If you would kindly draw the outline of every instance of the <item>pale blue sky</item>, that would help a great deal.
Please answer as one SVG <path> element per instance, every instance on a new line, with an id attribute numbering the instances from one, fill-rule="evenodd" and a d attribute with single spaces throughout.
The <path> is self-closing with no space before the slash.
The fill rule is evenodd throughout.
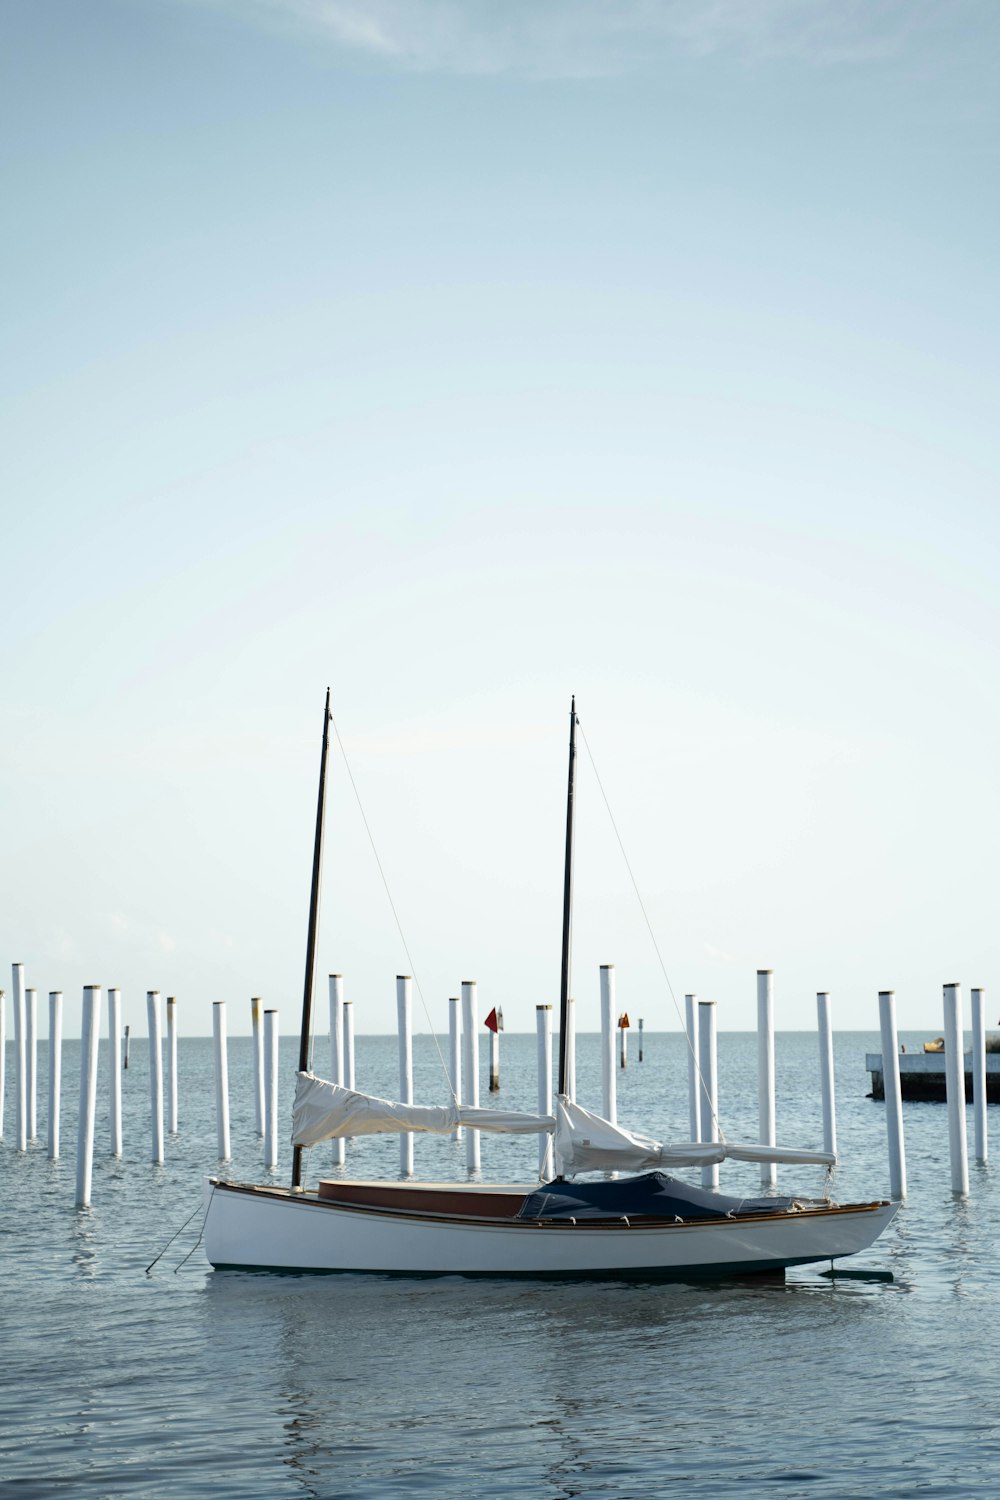
<path id="1" fill-rule="evenodd" d="M 901 1024 L 938 1029 L 942 981 L 1000 989 L 996 862 L 998 835 L 997 215 L 1000 11 L 981 0 L 715 3 L 236 0 L 16 0 L 2 11 L 3 641 L 0 737 L 3 967 L 19 958 L 40 990 L 64 988 L 71 1033 L 82 983 L 119 984 L 139 1030 L 148 986 L 179 995 L 185 1031 L 207 1031 L 216 998 L 242 1031 L 259 992 L 297 1026 L 322 696 L 327 682 L 436 1025 L 464 977 L 519 1030 L 557 993 L 564 763 L 569 693 L 578 703 L 676 988 L 719 1000 L 722 1028 L 753 1025 L 755 967 L 774 966 L 778 1026 L 812 1026 L 816 988 L 833 991 L 837 1027 L 876 1025 L 878 988 L 895 986 Z M 677 1024 L 587 768 L 581 787 L 574 987 L 584 1028 L 597 1025 L 598 963 L 616 962 L 620 999 L 652 1029 Z M 402 953 L 342 774 L 334 763 L 320 967 L 342 969 L 363 1031 L 390 1029 Z"/>

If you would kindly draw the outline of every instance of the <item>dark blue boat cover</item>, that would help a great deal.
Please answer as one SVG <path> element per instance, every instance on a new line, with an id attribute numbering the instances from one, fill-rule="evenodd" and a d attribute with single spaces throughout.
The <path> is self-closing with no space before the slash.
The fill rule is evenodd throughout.
<path id="1" fill-rule="evenodd" d="M 694 1186 L 659 1170 L 623 1179 L 580 1182 L 557 1181 L 543 1185 L 525 1199 L 517 1217 L 523 1219 L 640 1219 L 645 1218 L 690 1220 L 720 1217 L 738 1214 L 787 1211 L 794 1201 L 789 1198 L 739 1198 Z"/>

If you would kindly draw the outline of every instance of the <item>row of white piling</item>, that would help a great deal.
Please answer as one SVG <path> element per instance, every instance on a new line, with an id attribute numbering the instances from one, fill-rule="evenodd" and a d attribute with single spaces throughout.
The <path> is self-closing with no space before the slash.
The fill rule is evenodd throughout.
<path id="1" fill-rule="evenodd" d="M 884 1094 L 890 1175 L 890 1194 L 893 1199 L 902 1199 L 906 1194 L 906 1172 L 901 1089 L 898 1062 L 898 1042 L 894 992 L 884 991 L 878 995 L 881 1044 L 883 1060 Z"/>
<path id="2" fill-rule="evenodd" d="M 966 1106 L 964 1038 L 961 986 L 951 982 L 943 987 L 943 1034 L 951 1187 L 956 1194 L 967 1194 L 969 1190 Z M 907 1191 L 906 1166 L 898 1040 L 896 1026 L 894 993 L 886 990 L 879 995 L 882 1067 L 890 1172 L 890 1195 L 895 1199 L 905 1198 Z M 984 990 L 975 987 L 971 992 L 973 1045 L 971 1058 L 973 1089 L 975 1158 L 982 1163 L 988 1159 L 987 1096 L 986 1088 Z"/>
<path id="3" fill-rule="evenodd" d="M 49 1086 L 48 1155 L 50 1160 L 58 1160 L 60 1149 L 61 1060 L 62 1054 L 62 993 L 57 991 L 49 993 Z"/>
<path id="4" fill-rule="evenodd" d="M 951 1173 L 953 1190 L 962 1193 L 969 1192 L 965 1119 L 965 1098 L 962 1014 L 960 985 L 951 983 L 944 986 L 944 1028 L 947 1101 Z"/>
<path id="5" fill-rule="evenodd" d="M 823 1144 L 824 1152 L 837 1153 L 835 1086 L 832 1018 L 829 992 L 818 992 L 817 997 L 817 1024 L 820 1058 L 820 1074 Z"/>
<path id="6" fill-rule="evenodd" d="M 164 1108 L 168 1132 L 177 1134 L 179 1126 L 177 1044 L 177 1007 L 175 997 L 166 997 L 167 1065 L 164 1071 L 161 996 L 157 990 L 146 992 L 150 1066 L 150 1106 L 153 1162 L 164 1162 Z M 23 1150 L 36 1133 L 36 991 L 23 985 L 23 965 L 14 965 L 15 1023 L 19 1074 L 27 1085 L 18 1091 L 18 1148 Z M 274 1164 L 277 1134 L 268 1127 L 274 1086 L 268 1067 L 267 1015 L 258 996 L 251 1000 L 251 1020 L 254 1049 L 255 1107 L 258 1134 L 265 1139 L 265 1161 Z M 353 1087 L 354 1063 L 353 1013 L 349 1002 L 343 1001 L 341 976 L 330 976 L 331 1034 L 331 1071 L 335 1081 Z M 121 991 L 113 988 L 108 991 L 111 1071 L 111 1129 L 113 1154 L 121 1155 Z M 465 1032 L 475 1056 L 475 983 L 465 982 L 462 1001 L 451 1001 L 451 1072 L 454 1097 L 478 1105 L 478 1078 L 473 1082 L 467 1096 L 462 1095 L 462 1056 L 458 1018 L 459 1004 L 468 1007 L 471 1016 Z M 216 1057 L 217 1111 L 220 1157 L 230 1158 L 225 1011 L 213 1009 L 213 1034 Z M 62 993 L 50 993 L 50 1086 L 49 1153 L 58 1156 Z M 412 1028 L 408 977 L 397 977 L 400 1024 L 400 1088 L 403 1101 L 412 1101 Z M 569 1027 L 567 1037 L 567 1081 L 570 1097 L 575 1097 L 575 1028 Z M 401 1167 L 404 1173 L 412 1171 L 412 1134 L 406 1133 L 401 1142 Z M 468 1151 L 471 1171 L 479 1169 L 478 1132 L 470 1132 Z M 609 1051 L 607 1071 L 612 1090 L 611 1117 L 615 1117 L 613 1047 Z M 497 1034 L 490 1033 L 495 1047 L 491 1083 L 499 1084 Z M 334 1164 L 344 1164 L 344 1141 L 334 1142 Z M 467 1063 L 466 1077 L 474 1077 L 476 1070 Z M 0 1108 L 4 1074 L 0 1068 Z M 5 1026 L 5 1013 L 0 1009 L 0 1025 Z"/>
<path id="7" fill-rule="evenodd" d="M 462 1078 L 461 1001 L 459 997 L 452 997 L 449 1001 L 449 1079 L 453 1100 L 457 1103 L 462 1101 Z M 459 1126 L 455 1133 L 456 1140 L 462 1140 L 464 1134 L 463 1127 Z"/>
<path id="8" fill-rule="evenodd" d="M 685 1031 L 687 1046 L 687 1063 L 689 1106 L 689 1128 L 691 1141 L 699 1141 L 701 1125 L 700 1092 L 698 1073 L 696 1010 L 696 996 L 690 993 L 685 995 Z"/>
<path id="9" fill-rule="evenodd" d="M 986 1071 L 985 1018 L 984 993 L 980 987 L 971 990 L 972 1028 L 972 1061 L 974 1116 L 974 1147 L 976 1160 L 984 1162 L 987 1158 L 987 1127 L 986 1106 L 987 1094 Z"/>
<path id="10" fill-rule="evenodd" d="M 771 970 L 757 970 L 759 1139 L 762 1144 L 774 1147 L 776 1140 L 775 1064 L 774 1041 L 773 978 Z M 760 1178 L 762 1187 L 773 1188 L 776 1184 L 776 1168 L 773 1162 L 761 1163 Z"/>
<path id="11" fill-rule="evenodd" d="M 163 1100 L 162 1031 L 159 991 L 147 992 L 147 1015 L 152 1131 L 152 1161 L 158 1165 L 164 1162 Z"/>
<path id="12" fill-rule="evenodd" d="M 278 1015 L 255 998 L 250 1002 L 254 1046 L 255 1104 L 267 1167 L 278 1165 Z M 77 1203 L 89 1206 L 95 1129 L 97 1042 L 100 1026 L 101 986 L 85 988 L 81 1052 L 81 1100 L 77 1192 Z M 161 995 L 158 991 L 147 991 L 152 1162 L 164 1163 L 164 1112 L 165 1100 Z M 462 1060 L 457 1023 L 458 1001 L 451 1002 L 452 1076 L 456 1097 L 476 1107 L 479 1103 L 475 982 L 462 983 L 466 1092 L 462 1095 Z M 331 1061 L 334 1081 L 354 1087 L 353 1009 L 343 998 L 342 976 L 330 975 Z M 221 1160 L 231 1157 L 229 1114 L 226 1013 L 223 1001 L 212 1006 L 218 1150 Z M 61 1074 L 62 995 L 54 991 L 50 997 L 50 1155 L 58 1157 Z M 411 977 L 397 976 L 397 998 L 401 1102 L 413 1102 Z M 111 1130 L 113 1154 L 121 1154 L 121 1115 L 120 990 L 109 990 L 109 1030 L 111 1066 Z M 552 1006 L 537 1007 L 539 1111 L 549 1113 L 553 1094 L 553 1043 Z M 167 997 L 167 1121 L 172 1134 L 178 1129 L 178 1090 L 176 1000 Z M 413 1134 L 402 1132 L 400 1170 L 405 1177 L 413 1172 Z M 544 1175 L 552 1172 L 551 1138 L 546 1134 L 539 1140 L 539 1169 Z M 467 1131 L 467 1160 L 471 1171 L 479 1169 L 479 1131 Z M 575 1096 L 575 1035 L 568 1031 L 567 1066 L 569 1092 Z M 18 1099 L 25 1107 L 24 1131 L 19 1130 L 19 1146 L 24 1150 L 30 1088 L 19 1088 Z M 23 989 L 20 966 L 15 966 L 15 992 L 27 998 L 33 992 Z M 607 1071 L 614 1089 L 613 1031 Z M 344 1161 L 344 1141 L 335 1141 L 335 1161 Z M 18 1025 L 26 1055 L 31 1029 Z M 19 1078 L 31 1076 L 19 1057 Z M 14 1010 L 19 1019 L 28 1013 L 28 1004 Z M 613 973 L 609 969 L 611 1009 L 613 1015 Z"/>
<path id="13" fill-rule="evenodd" d="M 329 1012 L 331 1059 L 330 1081 L 342 1086 L 345 1082 L 344 1055 L 344 1008 L 342 975 L 329 975 Z M 345 1162 L 345 1143 L 342 1137 L 332 1141 L 333 1162 L 335 1166 L 343 1166 Z"/>
<path id="14" fill-rule="evenodd" d="M 547 1115 L 551 1113 L 553 1094 L 553 1029 L 551 1004 L 536 1005 L 537 1069 L 538 1086 L 537 1101 L 539 1114 Z M 538 1158 L 540 1179 L 547 1180 L 553 1175 L 552 1135 L 548 1132 L 541 1132 L 538 1138 Z"/>
<path id="15" fill-rule="evenodd" d="M 399 1053 L 400 1102 L 411 1106 L 413 1102 L 412 1025 L 412 980 L 410 976 L 397 976 L 397 1022 Z M 400 1136 L 400 1172 L 403 1177 L 412 1175 L 414 1162 L 413 1132 L 403 1132 Z"/>
<path id="16" fill-rule="evenodd" d="M 612 1123 L 617 1123 L 617 1076 L 614 1051 L 614 1030 L 616 1010 L 615 995 L 615 971 L 613 965 L 601 965 L 600 971 L 601 1058 L 602 1116 Z"/>
<path id="17" fill-rule="evenodd" d="M 717 1045 L 716 1003 L 702 1000 L 698 1004 L 698 1061 L 701 1086 L 700 1110 L 701 1114 L 702 1140 L 714 1142 L 719 1139 L 718 1112 Z M 719 1186 L 719 1168 L 717 1162 L 702 1167 L 702 1186 L 714 1189 Z"/>
<path id="18" fill-rule="evenodd" d="M 274 1169 L 278 1164 L 278 1147 L 279 1135 L 278 1112 L 279 1088 L 279 1035 L 278 1012 L 272 1008 L 264 1009 L 263 1019 L 264 1063 L 264 1161 L 267 1168 Z"/>
<path id="19" fill-rule="evenodd" d="M 91 984 L 84 989 L 81 1023 L 80 1105 L 78 1134 L 76 1198 L 79 1206 L 89 1206 L 96 1121 L 97 1065 L 103 987 Z M 25 1151 L 34 1120 L 30 1058 L 37 1055 L 37 1045 L 28 1046 L 35 1029 L 27 1023 L 34 991 L 23 985 L 23 965 L 13 965 L 17 1070 L 17 1149 Z M 152 1146 L 152 1162 L 163 1163 L 164 1103 L 160 995 L 155 991 L 147 992 L 147 1018 L 149 1034 Z M 58 990 L 49 993 L 49 1110 L 47 1144 L 49 1158 L 56 1161 L 60 1156 L 63 995 Z M 110 1129 L 111 1155 L 122 1155 L 122 1107 L 121 996 L 118 988 L 109 989 Z M 230 1157 L 225 1012 L 224 1003 L 216 1003 L 213 1011 L 219 1151 L 222 1160 Z M 172 996 L 168 1000 L 169 1120 L 172 1133 L 176 1133 L 178 1089 L 176 1003 Z M 2 991 L 0 991 L 0 1136 L 3 1129 L 6 1025 Z M 277 1066 L 273 1068 L 271 1153 L 276 1164 L 277 1120 Z"/>
<path id="20" fill-rule="evenodd" d="M 76 1201 L 78 1206 L 89 1206 L 91 1199 L 91 1189 L 95 1126 L 98 1048 L 102 991 L 100 985 L 89 985 L 84 988 L 81 1030 L 81 1060 L 79 1117 L 77 1147 Z"/>
<path id="21" fill-rule="evenodd" d="M 177 1009 L 175 997 L 167 997 L 167 1062 L 165 1090 L 160 992 L 147 991 L 147 1026 L 149 1041 L 152 1160 L 160 1165 L 164 1160 L 164 1103 L 170 1133 L 178 1131 Z M 269 1021 L 258 996 L 251 1000 L 257 1133 L 263 1137 L 265 1163 L 276 1165 L 277 1139 L 274 1100 L 277 1072 L 268 1065 L 275 1039 L 268 1034 Z M 472 1058 L 476 1056 L 475 1018 L 476 983 L 464 982 L 461 998 L 450 1001 L 451 1079 L 456 1100 L 479 1105 L 477 1069 L 466 1062 L 466 1079 L 473 1079 L 466 1094 L 462 1093 L 462 1052 L 458 1012 L 460 1004 L 470 1015 L 463 1029 Z M 343 999 L 341 975 L 330 975 L 331 1038 L 331 1070 L 334 1081 L 354 1087 L 354 1039 L 352 1006 Z M 35 1028 L 26 1024 L 34 991 L 23 987 L 23 965 L 14 965 L 15 1029 L 19 1040 L 18 1075 L 29 1080 L 27 1089 L 19 1090 L 19 1149 L 24 1149 L 31 1125 L 31 1068 L 27 1060 L 36 1050 L 27 1043 Z M 212 1012 L 217 1086 L 217 1118 L 220 1158 L 230 1158 L 225 1009 Z M 121 1155 L 121 1009 L 120 990 L 109 990 L 109 1039 L 111 1043 L 112 1153 Z M 397 976 L 397 990 L 400 1024 L 400 1090 L 403 1101 L 412 1103 L 412 1030 L 408 976 Z M 58 1153 L 58 1089 L 52 1087 L 53 1070 L 62 1068 L 57 1052 L 62 1030 L 51 1018 L 61 1014 L 61 997 L 54 992 L 50 1000 L 50 1098 L 55 1102 L 50 1114 L 50 1151 Z M 575 1028 L 571 1023 L 567 1032 L 567 1093 L 575 1098 Z M 412 1133 L 401 1136 L 401 1169 L 405 1175 L 412 1171 Z M 611 1114 L 614 1118 L 613 1032 L 609 1022 L 606 1071 L 612 1091 Z M 470 1170 L 479 1170 L 479 1133 L 470 1130 L 467 1151 Z M 344 1141 L 333 1142 L 335 1164 L 344 1164 Z M 610 1015 L 613 1021 L 613 971 L 608 969 L 604 979 L 610 979 Z M 498 1083 L 498 1058 L 495 1050 L 492 1078 Z M 548 1072 L 551 1077 L 551 1017 Z"/>
<path id="22" fill-rule="evenodd" d="M 111 1153 L 118 1158 L 122 1153 L 122 1068 L 127 1065 L 127 1028 L 124 1060 L 118 1045 L 121 1032 L 121 994 L 119 989 L 112 987 L 109 991 L 109 1036 Z"/>
<path id="23" fill-rule="evenodd" d="M 475 1025 L 476 1001 L 476 985 L 474 981 L 462 981 L 461 986 L 462 1030 L 462 1072 L 464 1093 L 463 1102 L 472 1107 L 479 1107 L 479 1090 L 477 1044 Z M 480 1132 L 470 1127 L 465 1134 L 467 1170 L 471 1173 L 480 1170 Z"/>
<path id="24" fill-rule="evenodd" d="M 689 1069 L 689 1118 L 692 1140 L 718 1140 L 716 1006 L 689 994 L 685 998 Z M 962 1010 L 959 985 L 944 986 L 945 1069 L 952 1187 L 960 1194 L 968 1191 Z M 251 1000 L 258 1129 L 264 1140 L 264 1162 L 273 1169 L 278 1161 L 278 1014 Z M 24 1150 L 36 1127 L 36 992 L 23 983 L 23 965 L 13 965 L 18 1150 Z M 883 990 L 879 1002 L 891 1195 L 895 1200 L 907 1196 L 906 1167 L 894 994 Z M 80 1203 L 89 1203 L 95 1121 L 97 1039 L 100 1026 L 101 986 L 84 989 L 77 1195 Z M 459 1000 L 449 1001 L 450 1073 L 455 1100 L 478 1107 L 479 1097 L 475 982 L 465 981 Z M 773 990 L 771 970 L 757 973 L 759 1139 L 772 1146 L 776 1141 Z M 617 1121 L 614 966 L 600 967 L 602 1114 L 612 1122 Z M 331 1069 L 334 1081 L 354 1087 L 353 1007 L 344 999 L 341 975 L 330 976 Z M 147 992 L 153 1162 L 164 1161 L 164 1092 L 160 994 Z M 830 995 L 817 993 L 817 1015 L 824 1150 L 836 1152 L 836 1121 Z M 972 990 L 972 1059 L 976 1159 L 987 1158 L 984 991 Z M 49 994 L 49 1090 L 48 1155 L 55 1160 L 60 1150 L 62 995 L 57 990 Z M 218 1001 L 213 1009 L 219 1159 L 231 1158 L 225 1004 Z M 108 991 L 111 1080 L 110 1122 L 112 1154 L 121 1155 L 121 996 L 115 988 Z M 411 978 L 397 975 L 400 1095 L 405 1104 L 413 1101 Z M 536 1006 L 539 1111 L 549 1113 L 552 1099 L 552 1007 Z M 168 1110 L 171 1133 L 178 1126 L 176 1001 L 167 997 Z M 480 1169 L 479 1131 L 466 1131 L 466 1160 L 470 1173 Z M 413 1134 L 400 1135 L 400 1171 L 405 1177 L 413 1171 Z M 567 1032 L 568 1091 L 575 1096 L 575 1027 Z M 551 1140 L 544 1134 L 539 1139 L 539 1171 L 552 1172 Z M 718 1186 L 718 1166 L 703 1167 L 704 1185 Z M 774 1164 L 761 1166 L 762 1186 L 775 1186 Z M 344 1141 L 334 1142 L 335 1164 L 344 1162 Z M 5 1041 L 5 1010 L 0 1003 L 0 1050 Z M 5 1079 L 0 1065 L 0 1132 Z"/>
<path id="25" fill-rule="evenodd" d="M 717 1048 L 714 1004 L 687 994 L 685 1022 L 689 1056 L 689 1121 L 692 1140 L 717 1141 Z M 968 1193 L 962 1006 L 959 984 L 944 986 L 944 1045 L 951 1181 L 955 1193 Z M 878 995 L 891 1192 L 892 1199 L 904 1199 L 907 1189 L 898 1039 L 893 992 L 883 991 Z M 776 1143 L 773 991 L 771 970 L 757 971 L 759 1141 L 770 1146 Z M 972 990 L 972 1068 L 976 1160 L 986 1161 L 988 1152 L 984 998 L 982 989 Z M 830 995 L 826 992 L 817 993 L 817 1023 L 820 1057 L 820 1087 L 824 1150 L 836 1154 L 837 1138 Z M 613 1010 L 613 971 L 602 968 L 602 1076 L 606 1117 L 614 1119 L 614 1075 L 607 1065 Z M 774 1163 L 761 1165 L 761 1185 L 772 1189 L 777 1183 Z M 703 1185 L 713 1187 L 718 1185 L 718 1167 L 702 1169 Z"/>
<path id="26" fill-rule="evenodd" d="M 226 1009 L 224 1002 L 213 1002 L 213 1042 L 218 1155 L 220 1160 L 229 1160 L 231 1156 L 230 1123 L 229 1111 Z"/>
<path id="27" fill-rule="evenodd" d="M 23 964 L 14 964 L 13 978 L 17 1083 L 17 1150 L 25 1151 L 28 1141 L 37 1138 L 37 991 L 23 985 Z M 61 1139 L 62 1045 L 63 997 L 61 991 L 50 991 L 49 996 L 48 1061 L 48 1100 L 47 1153 L 50 1160 L 59 1159 Z M 118 990 L 110 990 L 111 1010 L 110 1035 L 113 1042 L 111 1053 L 112 1083 L 110 1119 L 112 1153 L 121 1155 L 121 1111 L 120 1058 L 117 1047 L 120 1012 Z M 3 1112 L 5 1089 L 6 1021 L 2 990 L 0 993 L 0 1136 L 3 1132 Z M 99 1008 L 99 986 L 95 1001 L 91 985 L 91 1009 Z"/>
<path id="28" fill-rule="evenodd" d="M 476 1024 L 477 999 L 475 981 L 463 981 L 460 997 L 449 1000 L 449 1076 L 455 1102 L 479 1107 L 478 1052 Z M 397 977 L 397 1024 L 400 1103 L 413 1103 L 412 1022 L 412 977 L 401 975 Z M 538 1054 L 538 1111 L 549 1114 L 553 1095 L 553 1034 L 551 1005 L 536 1006 Z M 331 1069 L 333 1082 L 344 1083 L 343 1055 L 345 1046 L 343 1020 L 348 1004 L 343 1000 L 341 975 L 330 975 L 330 1001 Z M 400 1175 L 412 1176 L 414 1161 L 413 1132 L 400 1132 Z M 471 1173 L 480 1169 L 480 1132 L 470 1127 L 465 1135 L 467 1167 Z M 539 1140 L 539 1168 L 542 1173 L 552 1171 L 551 1139 L 545 1134 Z M 567 1074 L 571 1097 L 575 1092 L 575 1046 L 567 1046 Z M 333 1141 L 335 1165 L 342 1165 L 345 1160 L 343 1139 Z M 498 1077 L 498 1049 L 494 1049 L 491 1077 Z M 349 1087 L 353 1087 L 353 1052 Z M 567 1042 L 574 1033 L 569 1029 Z M 497 1033 L 489 1033 L 495 1042 Z M 455 1134 L 461 1139 L 462 1128 Z"/>
<path id="29" fill-rule="evenodd" d="M 177 1038 L 177 1009 L 175 997 L 168 996 L 166 1003 L 168 1070 L 168 1112 L 169 1130 L 171 1134 L 178 1134 Z"/>

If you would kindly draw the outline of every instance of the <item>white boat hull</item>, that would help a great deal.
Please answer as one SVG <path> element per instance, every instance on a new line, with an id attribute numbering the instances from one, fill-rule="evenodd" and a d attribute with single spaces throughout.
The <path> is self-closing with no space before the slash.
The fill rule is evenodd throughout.
<path id="1" fill-rule="evenodd" d="M 689 1223 L 570 1222 L 454 1218 L 368 1209 L 331 1203 L 311 1194 L 294 1195 L 282 1190 L 234 1186 L 211 1182 L 203 1240 L 208 1260 L 216 1269 L 508 1277 L 654 1277 L 666 1279 L 745 1274 L 849 1256 L 869 1247 L 892 1219 L 899 1205 L 890 1203 L 825 1207 Z"/>

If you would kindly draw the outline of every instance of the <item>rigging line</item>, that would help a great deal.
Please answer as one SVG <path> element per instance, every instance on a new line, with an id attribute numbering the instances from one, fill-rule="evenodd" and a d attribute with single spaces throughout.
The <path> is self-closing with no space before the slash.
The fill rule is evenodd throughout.
<path id="1" fill-rule="evenodd" d="M 712 1109 L 707 1083 L 702 1073 L 697 1051 L 687 1031 L 686 1019 L 681 1012 L 649 917 L 627 854 L 584 729 L 577 715 L 577 724 L 628 873 L 679 1022 L 699 1080 L 700 1089 L 709 1108 L 721 1142 L 726 1139 L 716 1110 Z"/>
<path id="2" fill-rule="evenodd" d="M 337 741 L 358 806 L 360 813 L 403 947 L 414 983 L 452 1098 L 457 1105 L 459 1100 L 452 1086 L 450 1070 L 446 1064 L 439 1040 L 423 993 L 383 867 L 375 843 L 335 719 L 331 716 L 331 721 Z"/>

